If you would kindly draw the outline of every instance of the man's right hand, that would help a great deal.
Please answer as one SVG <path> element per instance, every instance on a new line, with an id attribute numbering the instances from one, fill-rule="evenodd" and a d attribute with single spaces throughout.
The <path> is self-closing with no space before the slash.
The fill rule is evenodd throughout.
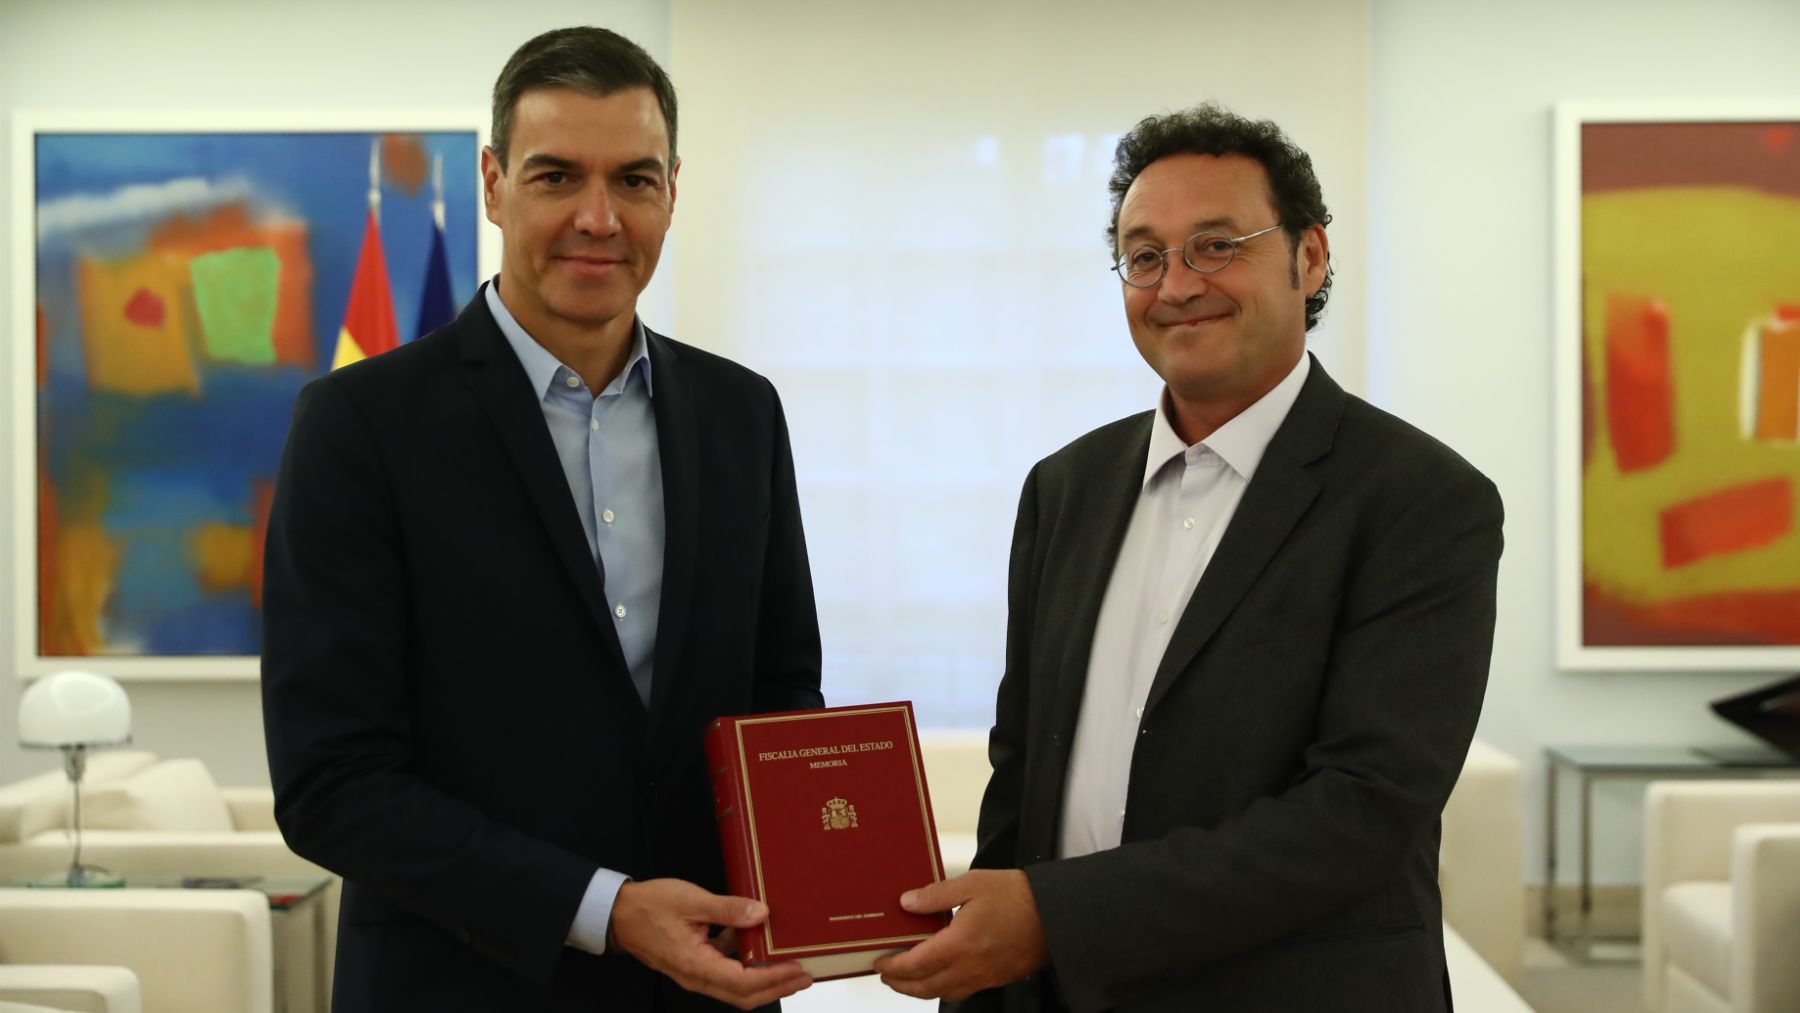
<path id="1" fill-rule="evenodd" d="M 716 895 L 680 879 L 659 879 L 622 884 L 614 902 L 611 918 L 612 944 L 689 990 L 749 1009 L 783 998 L 809 986 L 813 979 L 793 961 L 748 969 L 710 943 L 712 925 L 742 930 L 759 926 L 767 919 L 767 905 L 747 898 Z"/>

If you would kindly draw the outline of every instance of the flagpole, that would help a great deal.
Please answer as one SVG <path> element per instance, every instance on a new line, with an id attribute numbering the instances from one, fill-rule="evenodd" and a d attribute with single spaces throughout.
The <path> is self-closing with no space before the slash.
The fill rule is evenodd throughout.
<path id="1" fill-rule="evenodd" d="M 443 193 L 442 160 L 442 153 L 434 154 L 433 177 L 434 194 L 432 208 L 435 223 L 440 232 L 445 226 L 445 205 Z"/>
<path id="2" fill-rule="evenodd" d="M 380 162 L 379 149 L 380 139 L 377 137 L 371 141 L 369 172 L 369 178 L 370 188 L 368 192 L 369 209 L 372 215 L 379 221 L 380 189 L 379 191 Z"/>

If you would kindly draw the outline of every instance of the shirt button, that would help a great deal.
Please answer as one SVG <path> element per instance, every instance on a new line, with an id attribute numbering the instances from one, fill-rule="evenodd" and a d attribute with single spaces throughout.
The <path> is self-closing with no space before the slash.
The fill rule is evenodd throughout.
<path id="1" fill-rule="evenodd" d="M 1169 620 L 1169 614 L 1166 612 L 1161 612 L 1157 617 L 1159 624 L 1166 624 Z"/>
<path id="2" fill-rule="evenodd" d="M 614 613 L 617 618 L 622 619 L 626 617 L 627 613 L 627 607 L 622 603 L 615 606 Z"/>
<path id="3" fill-rule="evenodd" d="M 1183 520 L 1182 525 L 1184 529 L 1193 529 L 1197 523 L 1194 517 L 1188 517 Z"/>
<path id="4" fill-rule="evenodd" d="M 590 429 L 593 431 L 598 431 L 600 425 L 597 419 L 590 419 Z"/>
<path id="5" fill-rule="evenodd" d="M 565 378 L 565 385 L 571 388 L 579 387 L 581 385 L 581 381 L 579 377 L 574 375 L 570 375 Z"/>
<path id="6" fill-rule="evenodd" d="M 609 509 L 603 511 L 601 516 L 604 523 L 611 524 L 614 522 L 615 516 L 614 512 Z"/>

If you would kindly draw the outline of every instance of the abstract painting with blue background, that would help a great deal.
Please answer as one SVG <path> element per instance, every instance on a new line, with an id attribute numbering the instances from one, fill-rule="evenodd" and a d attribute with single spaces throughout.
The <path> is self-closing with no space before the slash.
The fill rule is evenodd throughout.
<path id="1" fill-rule="evenodd" d="M 37 405 L 37 655 L 223 656 L 259 654 L 262 542 L 273 485 L 296 393 L 332 366 L 370 210 L 372 152 L 378 157 L 379 231 L 399 341 L 442 321 L 444 276 L 454 307 L 472 297 L 477 283 L 477 134 L 472 130 L 425 133 L 38 133 L 35 142 Z M 441 213 L 443 253 L 435 285 L 428 280 Z M 443 183 L 441 212 L 434 215 L 436 167 Z"/>

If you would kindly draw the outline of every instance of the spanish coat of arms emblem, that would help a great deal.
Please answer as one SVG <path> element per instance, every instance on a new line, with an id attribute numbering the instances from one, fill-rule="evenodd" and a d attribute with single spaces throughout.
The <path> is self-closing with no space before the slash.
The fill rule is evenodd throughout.
<path id="1" fill-rule="evenodd" d="M 853 829 L 858 826 L 857 813 L 854 806 L 841 796 L 828 800 L 821 810 L 822 829 L 827 831 Z"/>

